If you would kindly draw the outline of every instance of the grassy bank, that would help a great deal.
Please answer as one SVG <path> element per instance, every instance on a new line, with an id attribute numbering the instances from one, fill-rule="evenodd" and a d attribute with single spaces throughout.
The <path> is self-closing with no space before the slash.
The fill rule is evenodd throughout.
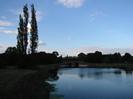
<path id="1" fill-rule="evenodd" d="M 19 86 L 22 86 L 22 82 L 21 84 L 20 82 L 24 77 L 35 74 L 37 71 L 29 70 L 6 70 L 2 69 L 4 70 L 0 70 L 0 98 L 9 99 L 7 98 L 11 97 L 15 98 L 15 93 L 17 97 L 17 95 Z M 19 92 L 22 92 L 20 89 Z"/>
<path id="2" fill-rule="evenodd" d="M 50 66 L 52 67 L 47 67 L 36 70 L 16 69 L 1 69 L 0 72 L 0 99 L 49 99 L 50 94 L 49 96 L 51 90 L 54 90 L 51 88 L 53 88 L 50 84 L 45 81 L 51 76 L 52 77 L 56 76 L 56 73 L 52 73 L 55 68 L 55 67 Z"/>

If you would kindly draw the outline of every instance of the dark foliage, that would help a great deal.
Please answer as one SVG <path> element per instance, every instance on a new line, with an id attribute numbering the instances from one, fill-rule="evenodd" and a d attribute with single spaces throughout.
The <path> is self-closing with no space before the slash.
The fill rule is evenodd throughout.
<path id="1" fill-rule="evenodd" d="M 27 29 L 29 14 L 28 13 L 28 9 L 27 4 L 26 4 L 23 9 L 23 17 L 21 14 L 19 17 L 19 24 L 18 31 L 17 42 L 17 46 L 19 53 L 23 54 L 27 54 L 27 50 L 28 40 L 28 27 Z"/>
<path id="2" fill-rule="evenodd" d="M 31 15 L 32 13 L 31 20 L 31 27 L 30 32 L 31 36 L 30 39 L 31 43 L 30 47 L 31 49 L 31 53 L 35 53 L 38 46 L 38 32 L 37 23 L 36 16 L 36 12 L 34 8 L 34 5 L 31 5 Z"/>
<path id="3" fill-rule="evenodd" d="M 17 46 L 18 52 L 23 54 L 24 52 L 24 24 L 23 19 L 21 14 L 19 17 L 19 22 L 20 20 L 18 29 L 17 42 Z"/>
<path id="4" fill-rule="evenodd" d="M 27 50 L 28 40 L 28 27 L 27 29 L 28 24 L 29 14 L 27 4 L 26 4 L 23 9 L 24 19 L 23 18 L 24 22 L 24 26 L 23 24 L 24 28 L 24 54 L 27 54 Z"/>
<path id="5" fill-rule="evenodd" d="M 61 62 L 61 58 L 59 58 L 54 54 L 42 52 L 31 54 L 25 55 L 16 53 L 16 51 L 17 53 L 16 48 L 12 47 L 14 48 L 8 48 L 5 53 L 1 54 L 0 55 L 0 62 L 1 68 L 3 68 L 9 66 L 13 66 L 19 68 L 27 68 L 31 69 L 38 68 L 36 67 L 40 65 L 53 64 L 57 64 L 60 60 Z"/>
<path id="6" fill-rule="evenodd" d="M 129 53 L 125 53 L 125 55 L 121 56 L 121 54 L 120 53 L 108 54 L 102 54 L 101 52 L 97 51 L 94 53 L 90 53 L 86 54 L 82 53 L 78 54 L 77 60 L 78 59 L 80 61 L 82 61 L 92 63 L 133 63 L 133 55 L 132 57 Z M 72 61 L 71 57 L 69 57 L 69 61 L 71 59 Z M 75 60 L 75 58 L 72 59 Z"/>

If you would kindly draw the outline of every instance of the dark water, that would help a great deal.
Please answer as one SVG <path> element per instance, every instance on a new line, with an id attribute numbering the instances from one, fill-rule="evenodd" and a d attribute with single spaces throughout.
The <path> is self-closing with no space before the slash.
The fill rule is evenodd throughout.
<path id="1" fill-rule="evenodd" d="M 53 82 L 56 86 L 56 92 L 52 93 L 54 94 L 58 94 L 63 97 L 60 99 L 133 99 L 133 73 L 131 72 L 127 72 L 123 70 L 119 69 L 108 69 L 84 68 L 77 68 L 73 69 L 63 69 L 59 70 L 58 74 L 59 78 L 57 81 Z"/>

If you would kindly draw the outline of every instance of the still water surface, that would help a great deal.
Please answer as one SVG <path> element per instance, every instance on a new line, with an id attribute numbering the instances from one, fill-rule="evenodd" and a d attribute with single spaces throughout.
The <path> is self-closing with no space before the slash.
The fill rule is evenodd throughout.
<path id="1" fill-rule="evenodd" d="M 131 72 L 127 72 L 123 70 L 119 69 L 109 69 L 83 68 L 74 68 L 72 69 L 63 69 L 59 70 L 58 74 L 59 78 L 57 81 L 53 82 L 56 86 L 56 92 L 54 92 L 55 95 L 55 93 L 60 95 L 63 96 L 61 99 L 133 99 L 133 73 Z"/>

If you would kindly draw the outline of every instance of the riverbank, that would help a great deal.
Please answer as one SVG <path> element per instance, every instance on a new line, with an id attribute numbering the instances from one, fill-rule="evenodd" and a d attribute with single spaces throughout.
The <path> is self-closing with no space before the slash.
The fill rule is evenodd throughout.
<path id="1" fill-rule="evenodd" d="M 35 74 L 37 71 L 29 70 L 11 70 L 4 69 L 0 70 L 0 98 L 5 99 L 9 99 L 9 97 L 17 99 L 14 97 L 18 96 L 17 94 L 18 92 L 22 92 L 22 90 L 18 90 L 20 86 L 27 85 L 27 82 L 22 84 L 23 83 L 20 83 L 24 77 Z"/>
<path id="2" fill-rule="evenodd" d="M 44 96 L 47 99 L 49 99 L 50 94 L 49 96 L 51 89 L 52 91 L 54 87 L 51 87 L 53 86 L 46 81 L 49 80 L 47 79 L 56 77 L 56 71 L 54 71 L 52 67 L 46 68 L 46 67 L 38 70 L 26 69 L 0 69 L 0 99 L 44 99 Z"/>
<path id="3" fill-rule="evenodd" d="M 60 65 L 61 68 L 76 68 L 74 67 L 79 68 L 118 68 L 126 70 L 133 71 L 133 64 L 131 63 L 88 63 L 80 64 L 76 63 L 76 65 Z"/>

